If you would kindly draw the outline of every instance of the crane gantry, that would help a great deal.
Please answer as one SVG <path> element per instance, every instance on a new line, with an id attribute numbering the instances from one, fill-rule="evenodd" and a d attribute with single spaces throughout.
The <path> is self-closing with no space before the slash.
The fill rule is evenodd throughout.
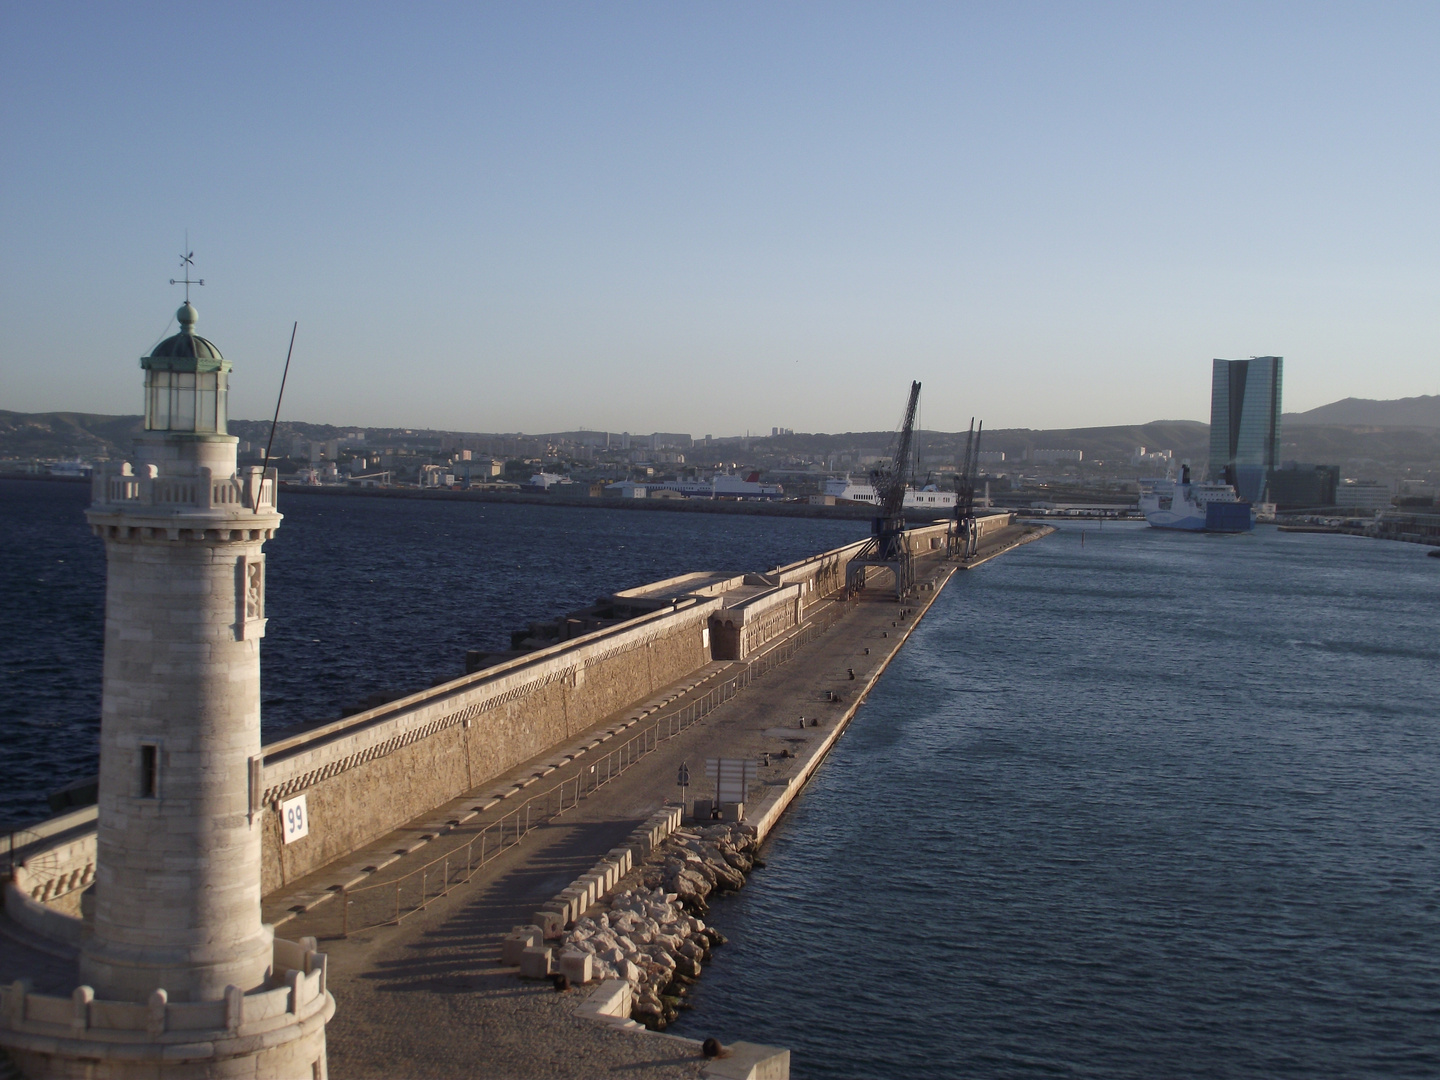
<path id="1" fill-rule="evenodd" d="M 914 585 L 913 561 L 905 536 L 904 498 L 911 478 L 914 427 L 921 387 L 920 381 L 913 381 L 896 443 L 888 461 L 872 471 L 871 478 L 880 512 L 872 521 L 872 536 L 848 564 L 846 574 L 847 590 L 852 594 L 865 587 L 868 567 L 884 567 L 894 572 L 896 600 L 902 599 Z"/>

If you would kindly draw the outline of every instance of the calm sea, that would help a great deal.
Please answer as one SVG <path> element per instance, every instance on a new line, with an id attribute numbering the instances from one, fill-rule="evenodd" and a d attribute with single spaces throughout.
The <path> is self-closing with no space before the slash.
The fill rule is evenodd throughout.
<path id="1" fill-rule="evenodd" d="M 262 647 L 263 724 L 267 740 L 297 724 L 338 718 L 373 693 L 402 694 L 463 674 L 467 648 L 508 649 L 511 631 L 591 603 L 603 594 L 694 570 L 764 570 L 864 537 L 866 522 L 404 500 L 281 492 L 283 525 L 267 549 L 267 634 Z M 104 602 L 104 552 L 83 521 L 90 490 L 86 484 L 0 480 L 0 812 L 0 824 L 24 822 L 48 815 L 45 793 L 96 772 Z"/>
<path id="2" fill-rule="evenodd" d="M 791 1046 L 794 1077 L 1440 1077 L 1440 563 L 1414 546 L 1264 530 L 1242 537 L 1192 536 L 1109 526 L 1065 531 L 959 577 L 947 588 L 777 832 L 750 887 L 712 910 L 732 942 L 716 954 L 678 1031 Z"/>
<path id="3" fill-rule="evenodd" d="M 776 1043 L 794 1049 L 793 1075 L 803 1077 L 1338 1077 L 1440 1075 L 1440 563 L 1411 546 L 1315 535 L 1188 536 L 1109 526 L 1061 532 L 958 578 L 949 586 L 767 847 L 768 866 L 713 915 L 732 940 L 709 966 L 681 1033 Z M 699 568 L 764 568 L 853 539 L 864 524 L 304 496 L 284 496 L 285 524 L 270 550 L 264 697 L 267 733 L 339 713 L 373 691 L 401 692 L 459 673 L 466 647 L 504 646 L 510 630 L 629 585 Z M 0 481 L 0 730 L 4 736 L 0 815 L 21 819 L 42 812 L 44 792 L 94 769 L 104 556 L 83 525 L 84 486 Z"/>

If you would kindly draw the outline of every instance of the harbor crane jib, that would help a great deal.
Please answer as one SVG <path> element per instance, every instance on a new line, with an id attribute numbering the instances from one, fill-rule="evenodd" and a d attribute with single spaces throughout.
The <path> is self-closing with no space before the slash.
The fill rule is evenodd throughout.
<path id="1" fill-rule="evenodd" d="M 967 439 L 961 474 L 958 478 L 954 520 L 949 534 L 948 553 L 952 558 L 966 560 L 974 556 L 978 548 L 979 531 L 975 513 L 975 496 L 977 481 L 980 442 L 983 431 L 983 420 L 977 430 L 973 416 Z"/>
<path id="2" fill-rule="evenodd" d="M 895 445 L 889 459 L 872 472 L 871 478 L 881 513 L 872 520 L 872 536 L 847 565 L 846 579 L 847 591 L 852 595 L 865 587 L 867 575 L 871 567 L 890 569 L 893 573 L 897 600 L 902 599 L 914 585 L 913 561 L 905 535 L 904 500 L 912 470 L 912 449 L 921 383 L 914 380 Z"/>

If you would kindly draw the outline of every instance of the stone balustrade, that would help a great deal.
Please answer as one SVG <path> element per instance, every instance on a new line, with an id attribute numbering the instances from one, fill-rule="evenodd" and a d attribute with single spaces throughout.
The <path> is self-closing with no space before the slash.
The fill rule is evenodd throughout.
<path id="1" fill-rule="evenodd" d="M 92 509 L 99 511 L 144 508 L 163 514 L 213 511 L 218 509 L 274 511 L 277 471 L 256 466 L 239 468 L 233 476 L 214 476 L 209 468 L 201 467 L 193 476 L 161 476 L 155 465 L 142 465 L 137 468 L 127 461 L 96 472 L 92 480 Z"/>

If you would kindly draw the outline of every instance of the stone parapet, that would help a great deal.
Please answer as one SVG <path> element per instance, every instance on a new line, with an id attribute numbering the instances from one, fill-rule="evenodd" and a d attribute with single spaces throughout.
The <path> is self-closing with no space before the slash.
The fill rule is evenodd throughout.
<path id="1" fill-rule="evenodd" d="M 252 467 L 238 468 L 233 475 L 215 475 L 210 467 L 198 467 L 193 475 L 161 475 L 155 464 L 135 465 L 124 461 L 97 471 L 92 479 L 91 513 L 173 517 L 220 512 L 276 513 L 277 470 Z"/>
<path id="2" fill-rule="evenodd" d="M 324 1076 L 324 1027 L 336 1007 L 327 987 L 327 962 L 311 938 L 302 943 L 274 940 L 274 974 L 269 987 L 247 994 L 232 985 L 218 1001 L 170 1002 L 164 989 L 156 989 L 145 1003 L 99 999 L 88 985 L 77 987 L 68 998 L 35 993 L 21 980 L 0 989 L 0 1042 L 27 1076 L 131 1079 L 144 1077 L 186 1080 L 191 1077 L 272 1076 Z"/>

